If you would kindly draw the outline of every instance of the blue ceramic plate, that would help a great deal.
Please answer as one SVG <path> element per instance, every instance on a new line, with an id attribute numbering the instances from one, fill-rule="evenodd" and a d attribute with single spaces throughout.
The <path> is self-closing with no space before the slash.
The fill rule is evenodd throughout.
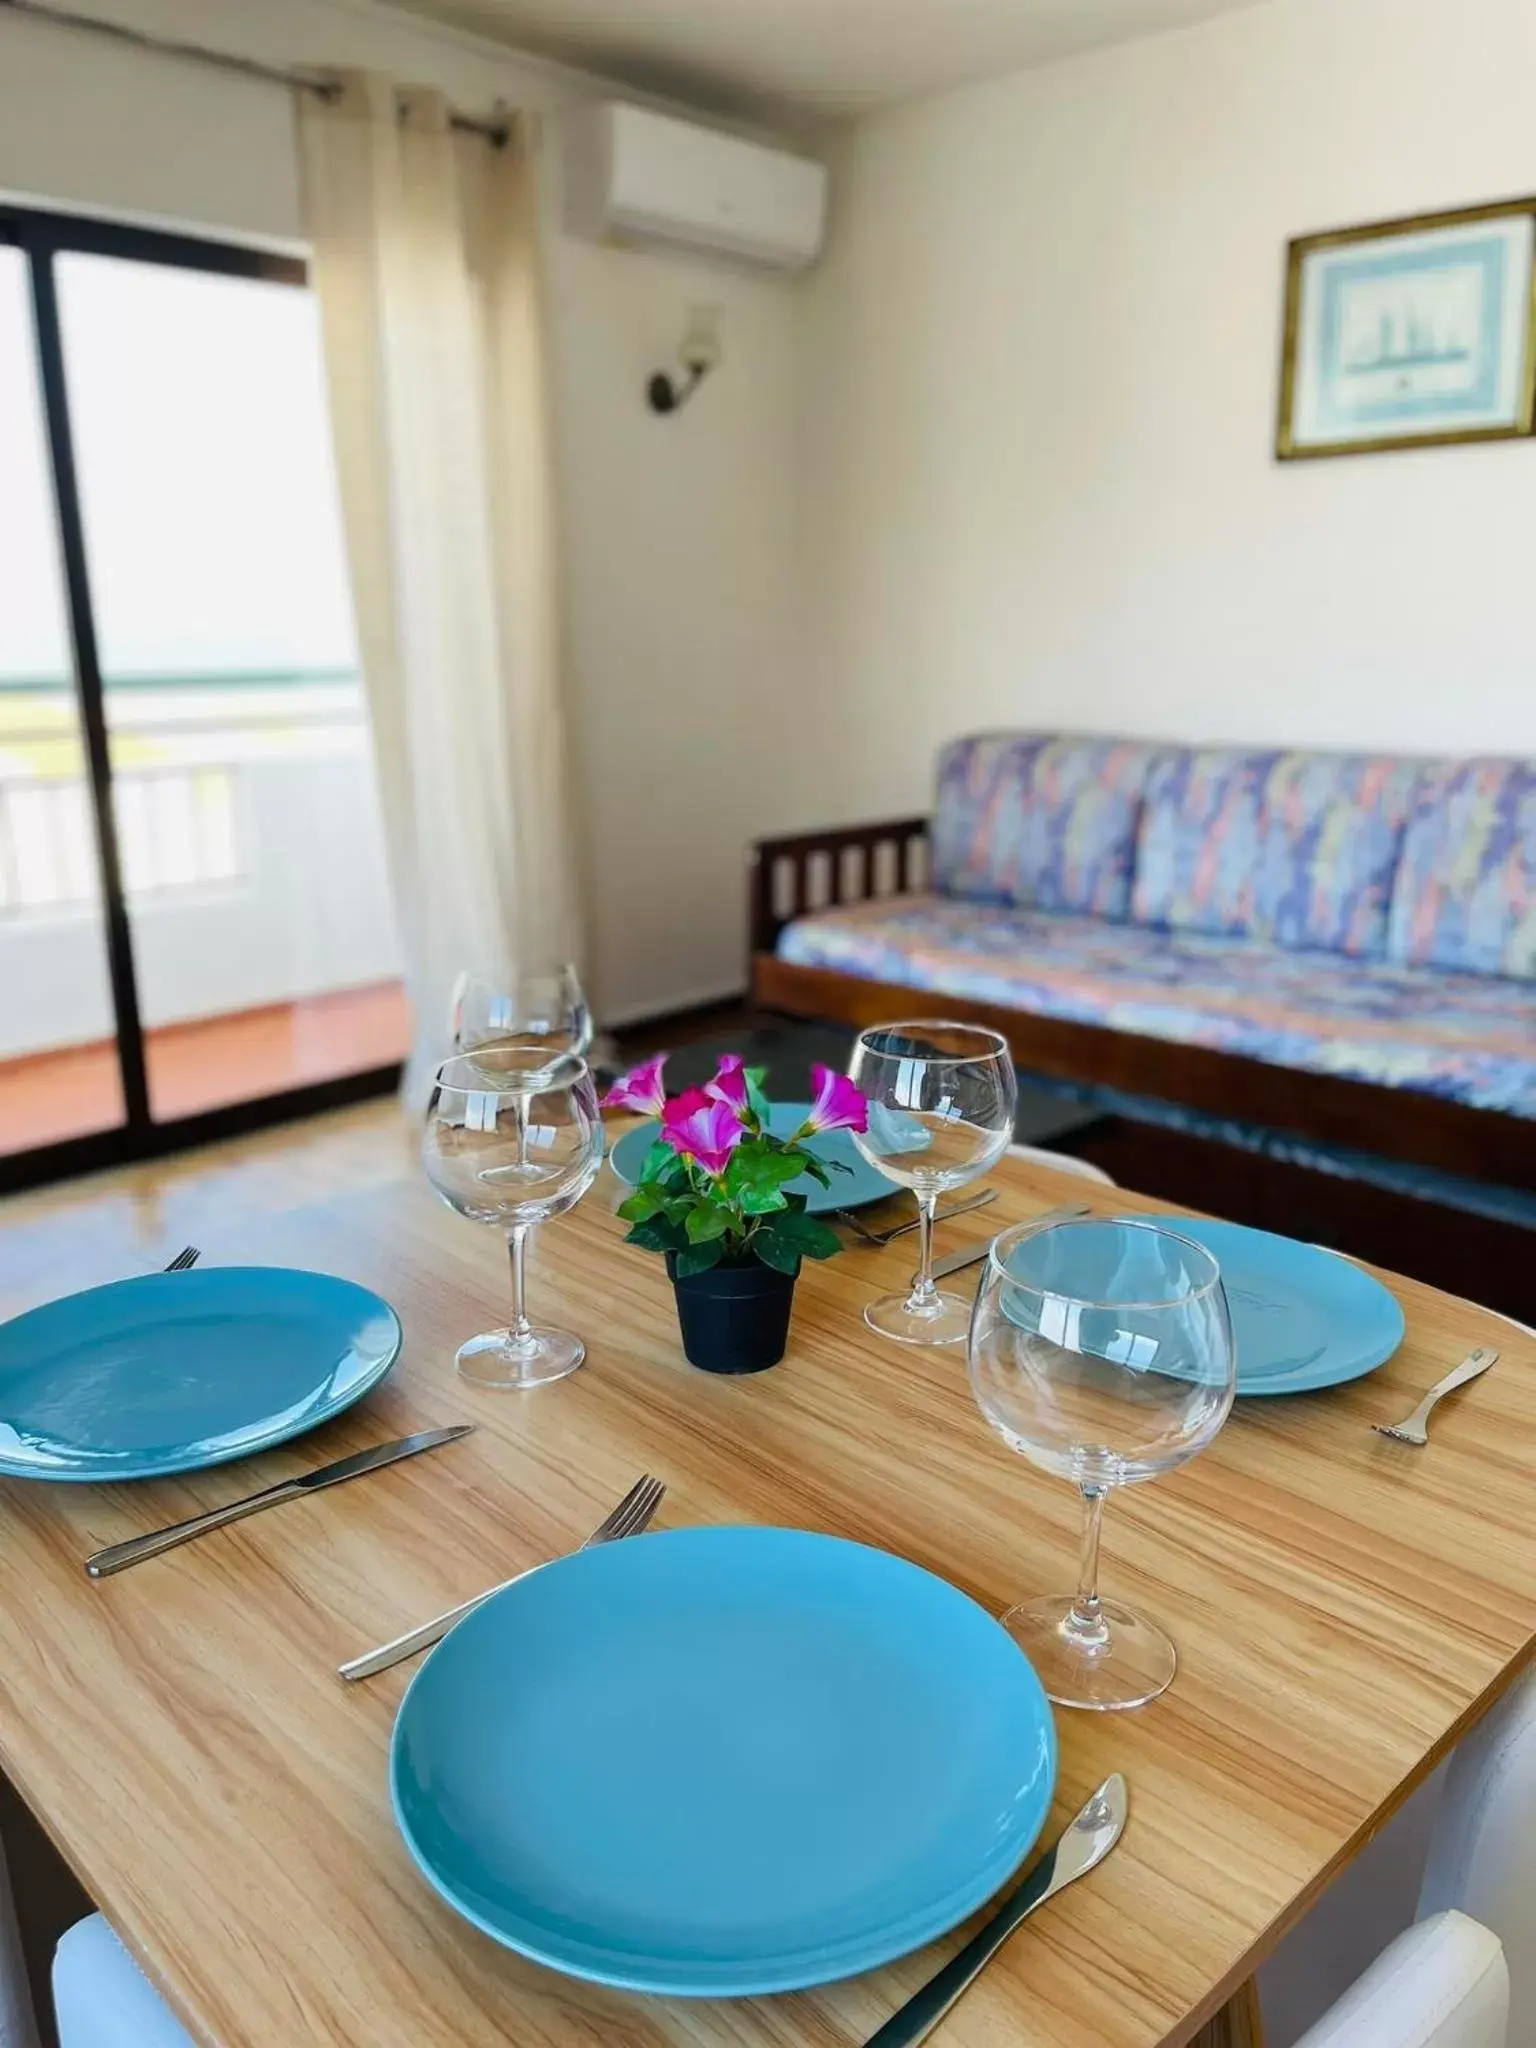
<path id="1" fill-rule="evenodd" d="M 566 1974 L 650 1993 L 728 1997 L 785 1992 L 858 1973 L 915 1949 L 957 1924 L 1006 1881 L 1036 1838 L 1049 1808 L 1057 1758 L 1052 1716 L 1031 1666 L 996 1622 L 954 1587 L 894 1555 L 830 1537 L 773 1528 L 720 1527 L 648 1535 L 570 1556 L 513 1584 L 455 1628 L 411 1682 L 394 1725 L 390 1779 L 396 1819 L 422 1872 L 449 1903 L 495 1939 Z"/>
<path id="2" fill-rule="evenodd" d="M 787 1184 L 790 1192 L 806 1195 L 808 1212 L 815 1214 L 865 1206 L 902 1191 L 898 1185 L 872 1166 L 860 1155 L 846 1130 L 817 1135 L 808 1142 L 807 1150 L 831 1166 L 831 1189 L 824 1189 L 807 1175 Z M 619 1178 L 631 1187 L 638 1180 L 645 1156 L 660 1126 L 652 1121 L 629 1132 L 611 1149 L 611 1163 Z M 769 1127 L 774 1137 L 787 1138 L 802 1125 L 811 1110 L 808 1103 L 780 1103 L 770 1105 Z M 838 1165 L 849 1168 L 848 1173 L 835 1170 Z"/>
<path id="3" fill-rule="evenodd" d="M 241 1458 L 310 1430 L 352 1404 L 380 1380 L 398 1357 L 402 1334 L 396 1314 L 382 1299 L 354 1283 L 317 1273 L 275 1268 L 229 1267 L 145 1276 L 102 1286 L 34 1309 L 0 1326 L 0 1475 L 76 1481 L 117 1481 L 179 1473 Z"/>
<path id="4" fill-rule="evenodd" d="M 1404 1313 L 1394 1297 L 1376 1279 L 1341 1257 L 1309 1244 L 1237 1225 L 1189 1218 L 1168 1217 L 1156 1219 L 1205 1246 L 1218 1260 L 1230 1307 L 1236 1340 L 1239 1396 L 1268 1396 L 1310 1391 L 1345 1383 L 1376 1369 L 1396 1352 L 1404 1336 Z"/>

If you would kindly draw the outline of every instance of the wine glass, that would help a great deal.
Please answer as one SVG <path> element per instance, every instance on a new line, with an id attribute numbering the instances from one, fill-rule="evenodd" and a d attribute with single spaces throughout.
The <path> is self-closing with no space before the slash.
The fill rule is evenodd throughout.
<path id="1" fill-rule="evenodd" d="M 997 1162 L 1013 1138 L 1017 1094 L 1015 1070 L 1006 1040 L 983 1027 L 945 1022 L 917 1021 L 877 1027 L 859 1034 L 848 1071 L 870 1102 L 867 1130 L 850 1134 L 860 1153 L 889 1178 L 914 1190 L 919 1208 L 919 1265 L 910 1293 L 880 1297 L 864 1309 L 866 1323 L 878 1333 L 909 1344 L 940 1345 L 964 1341 L 972 1312 L 967 1298 L 938 1291 L 931 1276 L 931 1227 L 940 1195 L 980 1176 Z"/>
<path id="2" fill-rule="evenodd" d="M 584 1060 L 570 1054 L 550 1064 L 542 1048 L 492 1043 L 448 1060 L 437 1073 L 422 1146 L 425 1169 L 437 1193 L 462 1216 L 504 1227 L 509 1238 L 514 1316 L 510 1327 L 470 1339 L 456 1354 L 458 1372 L 482 1386 L 527 1388 L 565 1377 L 581 1364 L 586 1350 L 580 1337 L 563 1330 L 533 1327 L 525 1311 L 524 1246 L 531 1228 L 571 1209 L 591 1186 L 603 1158 L 604 1135 L 595 1087 Z"/>
<path id="3" fill-rule="evenodd" d="M 574 965 L 564 963 L 547 970 L 467 970 L 459 975 L 453 994 L 450 1022 L 454 1050 L 464 1052 L 489 1044 L 526 1048 L 544 1052 L 549 1060 L 568 1053 L 585 1055 L 592 1041 L 593 1026 L 589 1007 Z"/>
<path id="4" fill-rule="evenodd" d="M 991 1425 L 1028 1460 L 1080 1487 L 1086 1507 L 1077 1593 L 1031 1601 L 1011 1608 L 1001 1620 L 1031 1661 L 1050 1699 L 1067 1706 L 1114 1710 L 1142 1705 L 1165 1690 L 1177 1669 L 1177 1651 L 1161 1628 L 1099 1596 L 1097 1561 L 1103 1503 L 1111 1487 L 1148 1481 L 1193 1457 L 1211 1441 L 1228 1415 L 1234 1398 L 1236 1357 L 1228 1305 L 1217 1262 L 1207 1249 L 1150 1218 L 1085 1219 L 1005 1230 L 994 1242 L 974 1309 L 968 1356 L 975 1399 Z"/>

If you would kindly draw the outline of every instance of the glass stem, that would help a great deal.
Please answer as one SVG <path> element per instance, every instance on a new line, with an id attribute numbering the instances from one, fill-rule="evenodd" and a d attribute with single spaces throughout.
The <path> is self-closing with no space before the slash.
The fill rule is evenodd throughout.
<path id="1" fill-rule="evenodd" d="M 1108 1644 L 1109 1630 L 1103 1617 L 1098 1588 L 1098 1567 L 1101 1525 L 1107 1488 L 1085 1486 L 1082 1490 L 1085 1508 L 1081 1545 L 1078 1588 L 1066 1620 L 1067 1631 L 1085 1651 L 1100 1649 Z"/>
<path id="2" fill-rule="evenodd" d="M 532 1327 L 525 1312 L 525 1242 L 528 1231 L 528 1225 L 514 1225 L 509 1230 L 508 1237 L 512 1277 L 513 1317 L 511 1335 L 515 1344 L 526 1345 L 532 1336 Z"/>
<path id="3" fill-rule="evenodd" d="M 905 1306 L 909 1312 L 932 1311 L 937 1301 L 937 1290 L 931 1274 L 932 1254 L 932 1234 L 938 1198 L 935 1192 L 917 1194 L 919 1217 L 918 1233 L 919 1243 L 919 1262 L 911 1293 Z"/>

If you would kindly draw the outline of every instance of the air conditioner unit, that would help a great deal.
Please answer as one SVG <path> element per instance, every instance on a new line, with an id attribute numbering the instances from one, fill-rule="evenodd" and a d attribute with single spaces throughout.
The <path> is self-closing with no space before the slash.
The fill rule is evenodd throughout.
<path id="1" fill-rule="evenodd" d="M 666 244 L 774 268 L 798 269 L 814 261 L 822 246 L 826 199 L 826 170 L 820 163 L 623 102 L 605 102 L 572 109 L 565 117 L 566 218 L 574 233 L 606 240 Z"/>

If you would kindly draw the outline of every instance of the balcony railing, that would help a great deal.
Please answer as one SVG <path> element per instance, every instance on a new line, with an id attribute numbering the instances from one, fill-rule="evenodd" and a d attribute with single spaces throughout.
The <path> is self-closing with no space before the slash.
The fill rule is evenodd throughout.
<path id="1" fill-rule="evenodd" d="M 278 674 L 141 678 L 109 689 L 113 808 L 125 889 L 135 900 L 238 883 L 250 870 L 240 795 L 242 762 L 354 747 L 367 736 L 356 676 L 325 671 Z M 99 893 L 92 808 L 71 687 L 59 681 L 0 683 L 0 917 L 76 912 L 95 903 Z"/>
<path id="2" fill-rule="evenodd" d="M 235 882 L 245 873 L 236 822 L 235 777 L 229 768 L 169 766 L 124 770 L 113 778 L 113 804 L 126 892 L 134 900 Z M 83 777 L 0 778 L 0 916 L 89 908 L 98 897 L 94 825 L 88 785 Z"/>
<path id="3" fill-rule="evenodd" d="M 219 1015 L 342 988 L 388 983 L 399 973 L 366 710 L 355 675 L 207 676 L 110 684 L 105 697 L 112 764 L 112 801 L 144 1018 L 151 1025 Z M 111 1013 L 103 962 L 95 823 L 73 688 L 58 681 L 15 687 L 0 681 L 0 1059 L 108 1035 Z"/>

